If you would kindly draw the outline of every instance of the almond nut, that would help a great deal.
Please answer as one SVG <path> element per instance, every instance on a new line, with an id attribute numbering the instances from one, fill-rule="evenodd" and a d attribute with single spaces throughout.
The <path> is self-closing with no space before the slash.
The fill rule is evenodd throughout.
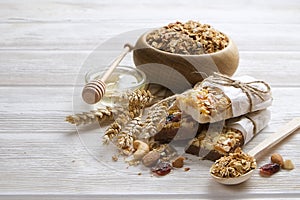
<path id="1" fill-rule="evenodd" d="M 272 163 L 276 163 L 280 165 L 282 167 L 284 163 L 283 159 L 281 155 L 277 153 L 275 153 L 271 155 L 271 161 Z"/>
<path id="2" fill-rule="evenodd" d="M 154 166 L 160 158 L 160 153 L 157 151 L 152 151 L 148 152 L 142 159 L 142 163 L 145 165 L 143 166 L 149 167 Z"/>
<path id="3" fill-rule="evenodd" d="M 285 160 L 283 165 L 283 169 L 291 170 L 294 169 L 294 165 L 292 161 L 290 160 Z"/>

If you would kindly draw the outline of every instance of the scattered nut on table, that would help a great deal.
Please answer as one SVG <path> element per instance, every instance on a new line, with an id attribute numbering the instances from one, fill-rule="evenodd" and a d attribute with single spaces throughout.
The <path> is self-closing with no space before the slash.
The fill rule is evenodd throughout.
<path id="1" fill-rule="evenodd" d="M 143 162 L 144 166 L 148 167 L 152 167 L 153 166 L 157 163 L 160 158 L 160 153 L 157 151 L 154 150 L 149 152 L 142 158 L 142 164 Z"/>
<path id="2" fill-rule="evenodd" d="M 294 169 L 294 165 L 291 160 L 287 159 L 288 160 L 284 160 L 282 156 L 280 154 L 276 153 L 275 153 L 271 155 L 271 163 L 266 164 L 261 167 L 260 168 L 260 175 L 263 176 L 270 176 L 279 171 L 280 171 L 281 167 L 283 169 L 290 170 Z"/>
<path id="3" fill-rule="evenodd" d="M 136 150 L 133 155 L 134 159 L 139 160 L 140 160 L 149 152 L 149 148 L 148 144 L 147 144 L 144 142 L 139 140 L 135 140 L 133 144 L 134 149 L 136 149 Z"/>
<path id="4" fill-rule="evenodd" d="M 282 168 L 287 170 L 291 170 L 295 168 L 293 162 L 290 160 L 288 159 L 284 161 Z"/>
<path id="5" fill-rule="evenodd" d="M 276 163 L 280 165 L 282 167 L 284 163 L 284 161 L 281 155 L 277 153 L 273 153 L 271 156 L 271 161 L 272 163 Z"/>

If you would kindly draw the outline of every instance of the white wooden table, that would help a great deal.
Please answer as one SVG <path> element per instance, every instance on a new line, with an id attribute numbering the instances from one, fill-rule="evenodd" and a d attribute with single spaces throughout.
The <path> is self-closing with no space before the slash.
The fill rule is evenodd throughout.
<path id="1" fill-rule="evenodd" d="M 192 0 L 176 1 L 149 0 L 145 1 L 78 0 L 18 1 L 0 1 L 0 155 L 0 199 L 7 199 L 103 199 L 123 197 L 141 199 L 162 198 L 169 199 L 192 198 L 257 198 L 295 198 L 300 196 L 300 136 L 298 131 L 271 150 L 258 162 L 262 164 L 267 163 L 271 153 L 275 151 L 294 161 L 296 168 L 291 171 L 282 171 L 269 178 L 262 178 L 256 173 L 252 179 L 241 185 L 230 187 L 219 185 L 209 178 L 207 171 L 210 166 L 203 164 L 202 170 L 198 171 L 192 169 L 188 172 L 172 174 L 162 178 L 156 178 L 146 174 L 139 176 L 116 171 L 103 165 L 92 157 L 81 142 L 74 126 L 64 122 L 64 117 L 72 113 L 73 90 L 78 73 L 89 54 L 102 42 L 121 33 L 137 29 L 158 27 L 177 20 L 184 21 L 191 19 L 211 24 L 216 28 L 231 36 L 240 49 L 240 65 L 236 75 L 248 74 L 265 80 L 272 85 L 274 100 L 272 108 L 272 119 L 268 127 L 250 142 L 244 149 L 250 149 L 291 119 L 300 116 L 299 104 L 300 94 L 300 2 L 296 0 L 256 1 L 196 1 Z"/>

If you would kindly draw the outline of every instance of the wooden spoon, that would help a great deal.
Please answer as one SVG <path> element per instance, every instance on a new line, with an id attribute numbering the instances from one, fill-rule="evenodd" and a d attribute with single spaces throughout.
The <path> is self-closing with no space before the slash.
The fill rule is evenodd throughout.
<path id="1" fill-rule="evenodd" d="M 276 133 L 272 134 L 262 142 L 254 148 L 248 152 L 249 155 L 255 158 L 257 158 L 264 152 L 268 149 L 279 143 L 282 140 L 288 136 L 300 127 L 300 118 L 294 118 L 294 119 L 278 130 Z M 252 170 L 241 176 L 233 178 L 223 178 L 213 175 L 215 174 L 210 173 L 213 178 L 218 182 L 225 185 L 233 185 L 241 183 L 247 180 L 251 177 L 254 170 Z"/>

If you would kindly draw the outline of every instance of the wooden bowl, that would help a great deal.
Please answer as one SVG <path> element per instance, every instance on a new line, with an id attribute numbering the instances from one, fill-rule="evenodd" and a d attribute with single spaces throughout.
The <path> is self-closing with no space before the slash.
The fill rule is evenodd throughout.
<path id="1" fill-rule="evenodd" d="M 136 67 L 145 72 L 147 78 L 150 83 L 157 83 L 162 85 L 177 93 L 182 92 L 194 86 L 194 85 L 215 72 L 219 72 L 232 77 L 238 66 L 239 60 L 239 55 L 237 47 L 233 41 L 227 36 L 229 39 L 229 43 L 227 47 L 215 53 L 196 55 L 186 55 L 171 53 L 157 49 L 148 44 L 146 40 L 147 35 L 154 30 L 152 30 L 143 34 L 137 41 L 135 45 L 135 49 L 133 53 L 133 57 Z"/>

